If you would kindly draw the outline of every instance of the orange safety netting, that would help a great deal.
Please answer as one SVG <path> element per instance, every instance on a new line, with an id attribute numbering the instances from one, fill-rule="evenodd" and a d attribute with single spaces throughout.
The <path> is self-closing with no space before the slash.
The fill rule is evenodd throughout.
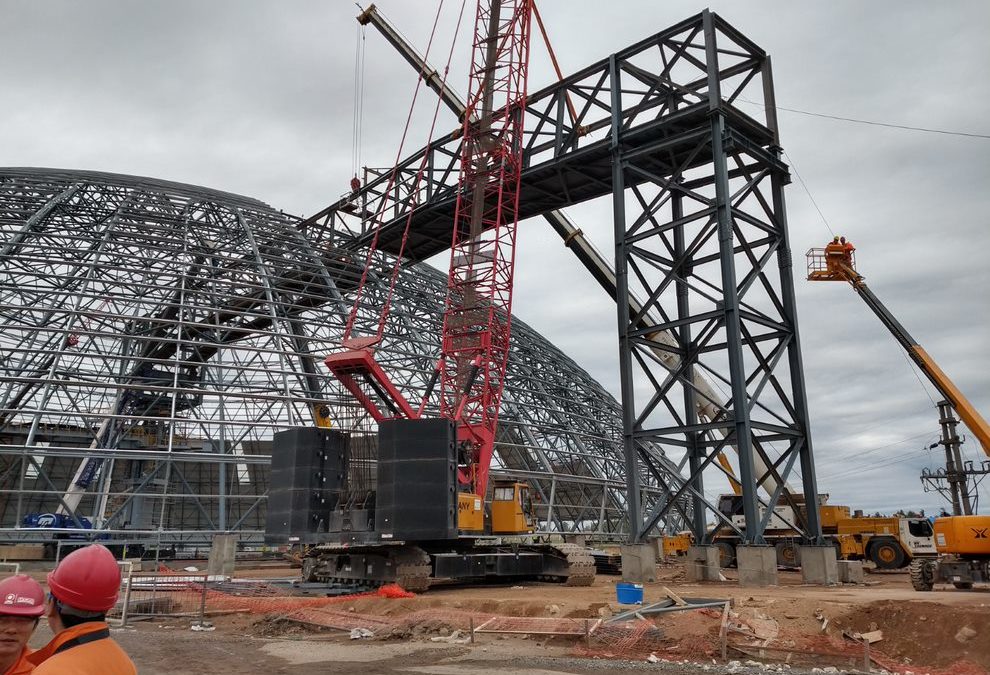
<path id="1" fill-rule="evenodd" d="M 333 596 L 309 596 L 294 594 L 291 590 L 262 581 L 231 581 L 221 576 L 213 576 L 200 573 L 177 572 L 160 565 L 158 573 L 133 574 L 122 582 L 121 603 L 127 597 L 128 614 L 132 616 L 143 615 L 172 616 L 198 613 L 211 614 L 239 613 L 262 614 L 286 614 L 300 609 L 326 607 L 363 598 L 409 598 L 415 596 L 393 583 L 374 590 Z"/>
<path id="2" fill-rule="evenodd" d="M 650 621 L 636 620 L 599 625 L 591 634 L 589 642 L 577 645 L 575 649 L 580 656 L 589 657 L 627 659 L 639 659 L 664 650 L 672 643 L 664 637 L 663 631 Z"/>

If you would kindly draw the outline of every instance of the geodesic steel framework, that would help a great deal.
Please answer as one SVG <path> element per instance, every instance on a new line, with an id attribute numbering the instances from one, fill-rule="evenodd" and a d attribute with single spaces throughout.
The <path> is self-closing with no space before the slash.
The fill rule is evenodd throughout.
<path id="1" fill-rule="evenodd" d="M 353 290 L 365 259 L 347 231 L 311 231 L 306 224 L 253 199 L 198 187 L 150 179 L 93 172 L 0 168 L 0 540 L 39 541 L 52 537 L 52 530 L 24 526 L 30 514 L 64 512 L 76 527 L 88 519 L 99 532 L 119 537 L 198 542 L 217 532 L 236 532 L 246 541 L 260 541 L 263 528 L 272 434 L 280 429 L 314 424 L 314 411 L 326 405 L 333 423 L 347 429 L 370 429 L 370 422 L 322 366 L 322 357 L 338 348 Z M 623 537 L 627 521 L 620 404 L 571 360 L 521 321 L 516 321 L 493 471 L 530 482 L 537 496 L 541 530 Z M 435 366 L 446 285 L 444 274 L 422 263 L 404 267 L 378 360 L 410 401 L 420 399 Z M 677 473 L 658 445 L 644 444 L 642 451 L 654 465 L 640 477 L 644 499 L 658 508 L 668 495 L 662 475 Z M 387 254 L 381 254 L 370 271 L 378 281 L 366 287 L 367 304 L 379 306 L 393 265 Z"/>

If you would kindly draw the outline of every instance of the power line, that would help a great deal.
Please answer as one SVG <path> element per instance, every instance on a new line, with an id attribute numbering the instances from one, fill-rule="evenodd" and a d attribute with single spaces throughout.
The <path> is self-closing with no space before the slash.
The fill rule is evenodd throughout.
<path id="1" fill-rule="evenodd" d="M 777 109 L 799 114 L 855 123 L 876 126 L 938 134 L 958 136 L 973 138 L 990 139 L 990 135 L 937 129 L 887 123 L 845 117 L 807 111 L 784 107 L 778 105 Z"/>
<path id="2" fill-rule="evenodd" d="M 846 467 L 835 472 L 822 477 L 823 480 L 832 480 L 882 468 L 894 464 L 898 464 L 918 458 L 929 452 L 929 448 L 925 448 L 904 454 L 895 459 L 883 459 L 864 462 L 851 467 Z M 909 441 L 924 437 L 933 437 L 929 431 L 895 442 L 857 452 L 860 457 L 871 452 L 903 444 Z"/>
<path id="3" fill-rule="evenodd" d="M 814 112 L 785 107 L 777 105 L 776 109 L 794 113 L 846 122 L 906 130 L 983 139 L 990 139 L 990 135 L 911 126 L 880 122 Z M 749 100 L 741 96 L 736 99 L 766 110 L 766 106 L 756 101 Z"/>

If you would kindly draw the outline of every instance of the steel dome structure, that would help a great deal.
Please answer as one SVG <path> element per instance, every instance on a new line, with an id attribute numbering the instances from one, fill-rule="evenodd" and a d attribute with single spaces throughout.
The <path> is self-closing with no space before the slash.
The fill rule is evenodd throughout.
<path id="1" fill-rule="evenodd" d="M 43 540 L 52 534 L 36 525 L 91 526 L 107 536 L 198 542 L 217 532 L 235 532 L 245 541 L 260 541 L 263 532 L 272 434 L 281 429 L 314 424 L 313 411 L 326 407 L 334 424 L 354 430 L 371 425 L 322 366 L 322 357 L 337 349 L 365 256 L 339 244 L 351 234 L 308 231 L 303 222 L 254 199 L 199 187 L 139 177 L 69 170 L 0 168 L 0 540 Z M 546 339 L 517 319 L 493 471 L 530 482 L 537 497 L 541 532 L 589 532 L 604 537 L 620 537 L 627 527 L 620 405 L 596 381 Z M 420 400 L 435 364 L 446 277 L 425 263 L 404 267 L 378 359 L 410 400 Z M 644 503 L 666 499 L 683 480 L 659 447 L 644 446 L 640 452 L 652 469 L 642 477 Z M 386 291 L 391 262 L 383 254 L 368 268 L 373 280 L 367 303 Z M 63 521 L 38 519 L 37 515 L 63 513 Z"/>

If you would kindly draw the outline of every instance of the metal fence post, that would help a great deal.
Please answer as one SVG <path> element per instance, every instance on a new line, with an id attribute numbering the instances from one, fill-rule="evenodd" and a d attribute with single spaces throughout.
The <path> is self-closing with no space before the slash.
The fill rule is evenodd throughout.
<path id="1" fill-rule="evenodd" d="M 207 592 L 208 574 L 204 574 L 202 586 L 198 625 L 203 627 L 205 616 L 205 609 Z"/>

